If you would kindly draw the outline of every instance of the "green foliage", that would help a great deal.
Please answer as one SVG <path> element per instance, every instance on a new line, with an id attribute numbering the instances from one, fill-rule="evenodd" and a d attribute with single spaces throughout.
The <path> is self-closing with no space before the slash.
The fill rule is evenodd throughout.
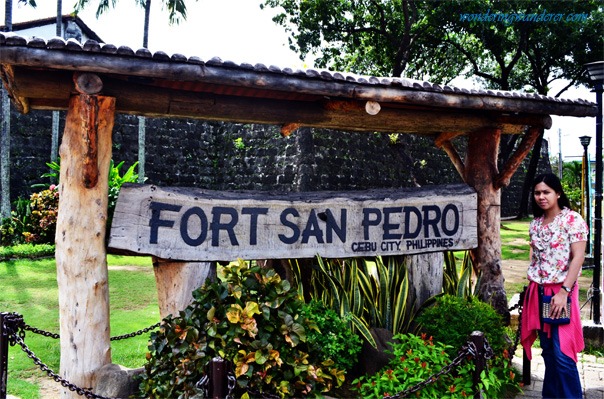
<path id="1" fill-rule="evenodd" d="M 246 146 L 244 142 L 243 143 L 243 138 L 239 137 L 235 139 L 234 138 L 233 143 L 235 148 L 240 151 L 245 150 Z"/>
<path id="2" fill-rule="evenodd" d="M 582 202 L 582 177 L 583 173 L 582 166 L 582 162 L 577 161 L 563 163 L 562 173 L 562 177 L 561 181 L 563 189 L 569 200 L 572 208 L 575 210 L 580 210 Z"/>
<path id="3" fill-rule="evenodd" d="M 381 398 L 401 392 L 429 379 L 433 375 L 449 364 L 452 360 L 448 353 L 452 348 L 425 335 L 420 336 L 412 334 L 399 334 L 394 336 L 394 341 L 391 345 L 393 357 L 387 366 L 372 376 L 364 376 L 352 382 L 358 384 L 358 389 L 363 398 Z M 471 397 L 474 395 L 472 374 L 475 367 L 471 361 L 464 361 L 454 372 L 445 374 L 416 393 L 418 397 L 435 399 Z M 479 388 L 491 387 L 499 384 L 497 380 L 491 379 L 485 372 L 481 377 Z"/>
<path id="4" fill-rule="evenodd" d="M 47 187 L 38 192 L 31 195 L 30 200 L 20 199 L 15 202 L 15 210 L 11 211 L 11 217 L 3 219 L 0 228 L 0 244 L 8 246 L 24 243 L 45 243 L 50 244 L 54 243 L 59 196 L 58 186 L 53 184 L 48 187 L 44 183 L 33 186 L 38 188 Z M 135 172 L 138 162 L 136 162 L 121 176 L 121 168 L 125 165 L 123 161 L 116 165 L 111 159 L 108 180 L 108 226 L 110 226 L 121 186 L 125 183 L 136 183 L 139 175 Z M 57 181 L 59 181 L 60 165 L 57 161 L 45 164 L 50 168 L 51 172 L 43 174 L 42 177 L 51 177 Z"/>
<path id="5" fill-rule="evenodd" d="M 55 246 L 50 244 L 19 244 L 12 246 L 0 246 L 0 261 L 15 258 L 21 259 L 25 258 L 34 259 L 36 258 L 53 256 L 55 251 Z"/>
<path id="6" fill-rule="evenodd" d="M 2 245 L 14 245 L 23 243 L 52 244 L 54 243 L 59 194 L 57 186 L 51 185 L 48 189 L 32 194 L 28 202 L 22 200 L 18 200 L 14 211 L 11 211 L 11 217 L 3 220 L 0 229 Z"/>
<path id="7" fill-rule="evenodd" d="M 362 342 L 360 338 L 349 329 L 346 321 L 351 318 L 348 315 L 342 318 L 333 310 L 328 308 L 321 302 L 313 300 L 302 308 L 301 315 L 307 319 L 312 320 L 316 325 L 318 329 L 312 329 L 307 332 L 308 341 L 314 346 L 316 350 L 324 352 L 325 356 L 334 360 L 334 366 L 338 369 L 350 371 L 357 362 L 362 346 Z"/>
<path id="8" fill-rule="evenodd" d="M 219 270 L 219 282 L 207 283 L 194 293 L 194 302 L 177 316 L 168 316 L 162 323 L 160 331 L 151 335 L 146 373 L 142 376 L 141 389 L 147 398 L 170 398 L 185 397 L 198 394 L 195 385 L 200 379 L 208 362 L 217 355 L 232 362 L 237 382 L 235 390 L 236 397 L 246 397 L 248 391 L 277 395 L 281 397 L 315 397 L 344 381 L 344 371 L 333 366 L 333 362 L 308 339 L 308 332 L 318 327 L 313 321 L 301 316 L 304 303 L 286 280 L 282 280 L 275 271 L 240 261 Z"/>
<path id="9" fill-rule="evenodd" d="M 28 199 L 19 199 L 14 202 L 14 210 L 11 211 L 11 216 L 7 218 L 3 218 L 0 225 L 0 245 L 5 246 L 17 245 L 25 242 L 25 238 L 23 234 L 26 230 L 26 226 L 28 225 L 31 213 L 31 211 Z"/>
<path id="10" fill-rule="evenodd" d="M 138 161 L 131 165 L 123 175 L 119 175 L 124 164 L 124 160 L 116 165 L 114 163 L 111 159 L 108 180 L 108 226 L 112 225 L 111 224 L 117 201 L 121 187 L 124 183 L 136 183 L 138 180 L 138 175 L 135 171 L 138 165 Z"/>
<path id="11" fill-rule="evenodd" d="M 321 302 L 349 321 L 350 328 L 362 336 L 369 343 L 375 347 L 375 342 L 369 331 L 370 328 L 384 328 L 396 334 L 408 331 L 411 327 L 413 319 L 412 304 L 408 303 L 409 283 L 406 266 L 402 257 L 388 257 L 386 262 L 380 256 L 373 258 L 324 259 L 317 256 L 317 263 L 310 272 L 310 286 L 304 287 L 311 298 Z M 294 260 L 293 269 L 300 281 L 300 268 Z"/>
<path id="12" fill-rule="evenodd" d="M 162 4 L 162 9 L 167 9 L 170 25 L 175 24 L 179 24 L 182 20 L 186 20 L 187 16 L 186 0 L 161 0 Z M 98 0 L 97 10 L 95 14 L 97 18 L 117 4 L 116 0 Z M 76 0 L 74 7 L 74 12 L 75 14 L 87 7 L 91 0 Z M 135 3 L 144 9 L 147 3 L 146 1 L 135 0 Z"/>
<path id="13" fill-rule="evenodd" d="M 473 331 L 483 331 L 494 353 L 494 357 L 489 360 L 489 370 L 501 381 L 502 385 L 490 387 L 496 390 L 486 397 L 501 397 L 501 389 L 517 389 L 518 385 L 515 381 L 515 375 L 510 365 L 509 345 L 507 341 L 506 331 L 501 317 L 491 305 L 471 296 L 465 298 L 449 295 L 443 295 L 435 298 L 434 304 L 423 309 L 416 319 L 420 326 L 420 331 L 425 334 L 448 346 L 449 356 L 454 356 L 456 351 L 465 343 Z"/>
<path id="14" fill-rule="evenodd" d="M 460 252 L 450 251 L 444 251 L 444 258 L 445 266 L 443 276 L 443 293 L 445 294 L 463 297 L 467 297 L 476 295 L 476 290 L 479 284 L 473 284 L 472 277 L 473 268 L 470 253 L 469 251 L 464 251 L 461 265 L 458 267 L 456 255 Z"/>
<path id="15" fill-rule="evenodd" d="M 289 35 L 290 48 L 299 53 L 302 60 L 309 54 L 317 54 L 316 66 L 379 76 L 405 76 L 420 79 L 429 79 L 437 83 L 446 83 L 462 74 L 480 79 L 486 87 L 508 90 L 525 89 L 547 95 L 552 81 L 562 78 L 574 83 L 587 83 L 581 66 L 587 62 L 602 59 L 604 55 L 601 31 L 604 15 L 599 0 L 575 2 L 547 0 L 521 0 L 504 2 L 492 0 L 420 1 L 378 1 L 313 0 L 298 2 L 287 0 L 264 0 L 264 6 L 278 10 L 273 20 L 284 28 Z M 587 19 L 582 21 L 516 22 L 475 20 L 462 19 L 463 15 L 496 15 L 512 14 L 527 15 L 536 13 L 569 14 L 587 14 Z"/>
<path id="16" fill-rule="evenodd" d="M 443 295 L 437 297 L 433 306 L 425 308 L 416 318 L 422 332 L 432 336 L 437 340 L 451 346 L 456 350 L 466 342 L 469 335 L 476 330 L 485 332 L 486 336 L 495 352 L 502 353 L 507 347 L 504 326 L 500 315 L 488 304 L 473 296 L 464 298 L 450 295 Z"/>

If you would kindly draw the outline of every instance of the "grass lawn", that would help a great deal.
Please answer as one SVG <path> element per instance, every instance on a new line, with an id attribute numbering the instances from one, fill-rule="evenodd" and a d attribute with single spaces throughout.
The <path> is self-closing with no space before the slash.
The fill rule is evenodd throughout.
<path id="1" fill-rule="evenodd" d="M 500 232 L 502 243 L 502 259 L 507 260 L 526 260 L 528 263 L 529 255 L 529 240 L 528 229 L 530 220 L 514 220 L 510 221 L 502 221 Z"/>
<path id="2" fill-rule="evenodd" d="M 55 261 L 53 257 L 39 260 L 11 260 L 0 262 L 0 311 L 21 313 L 26 323 L 33 327 L 55 333 L 59 333 L 58 310 L 58 294 Z M 159 314 L 154 276 L 150 258 L 139 257 L 109 256 L 110 317 L 111 327 L 111 336 L 126 334 L 145 328 L 159 321 Z M 18 345 L 9 349 L 8 393 L 24 399 L 34 399 L 41 398 L 38 382 L 43 378 L 55 383 L 30 360 Z M 119 341 L 112 341 L 112 361 L 130 368 L 139 367 L 144 364 L 149 333 Z M 25 342 L 36 355 L 55 372 L 59 373 L 60 345 L 58 340 L 27 332 Z M 129 266 L 122 269 L 118 266 Z"/>
<path id="3" fill-rule="evenodd" d="M 10 259 L 12 253 L 7 251 L 5 260 L 0 262 L 0 312 L 16 312 L 23 315 L 25 323 L 37 328 L 55 333 L 59 332 L 58 317 L 58 294 L 55 261 L 53 257 L 42 259 Z M 150 257 L 129 257 L 112 255 L 108 257 L 110 298 L 111 336 L 126 334 L 145 328 L 159 321 L 159 314 L 155 281 Z M 50 378 L 35 365 L 19 347 L 10 347 L 9 354 L 8 393 L 23 399 L 34 399 L 43 398 L 40 392 L 40 381 L 47 380 L 55 384 Z M 503 221 L 501 231 L 503 260 L 520 261 L 528 263 L 529 252 L 528 237 L 528 228 L 529 220 L 517 221 Z M 112 341 L 112 362 L 132 368 L 144 365 L 149 333 L 119 341 Z M 60 345 L 58 340 L 27 332 L 25 342 L 36 355 L 55 372 L 59 373 Z M 513 280 L 506 276 L 506 290 L 510 296 L 521 291 L 526 282 Z M 592 271 L 584 271 L 584 277 L 588 277 Z"/>

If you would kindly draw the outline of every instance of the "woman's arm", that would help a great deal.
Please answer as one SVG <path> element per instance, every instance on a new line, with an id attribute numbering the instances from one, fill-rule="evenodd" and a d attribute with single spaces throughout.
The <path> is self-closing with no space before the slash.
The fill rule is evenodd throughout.
<path id="1" fill-rule="evenodd" d="M 571 249 L 569 268 L 565 279 L 563 285 L 572 289 L 577 280 L 585 258 L 586 241 L 579 241 L 571 244 L 570 251 Z M 567 298 L 569 294 L 564 289 L 560 289 L 558 293 L 552 298 L 552 304 L 551 317 L 557 317 L 561 310 L 567 304 Z"/>

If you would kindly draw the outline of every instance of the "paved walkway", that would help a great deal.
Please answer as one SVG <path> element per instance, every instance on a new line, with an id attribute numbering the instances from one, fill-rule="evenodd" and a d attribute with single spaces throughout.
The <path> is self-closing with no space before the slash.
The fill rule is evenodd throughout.
<path id="1" fill-rule="evenodd" d="M 582 382 L 583 392 L 583 399 L 604 399 L 604 358 L 580 353 L 579 358 L 578 367 Z M 517 395 L 516 398 L 542 398 L 541 394 L 544 375 L 544 364 L 540 348 L 532 348 L 533 357 L 531 363 L 531 383 L 527 386 L 523 386 L 523 393 Z M 519 347 L 513 360 L 513 362 L 517 369 L 521 371 L 523 365 L 522 352 L 522 348 Z"/>

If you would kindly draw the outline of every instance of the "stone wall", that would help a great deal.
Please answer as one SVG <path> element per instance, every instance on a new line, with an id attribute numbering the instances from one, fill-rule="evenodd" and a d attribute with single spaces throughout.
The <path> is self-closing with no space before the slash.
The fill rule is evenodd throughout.
<path id="1" fill-rule="evenodd" d="M 320 129 L 301 128 L 288 137 L 281 137 L 278 127 L 269 125 L 237 124 L 186 119 L 170 119 L 148 118 L 146 122 L 146 183 L 168 186 L 185 186 L 219 190 L 262 190 L 285 191 L 348 190 L 435 185 L 462 182 L 447 154 L 433 146 L 431 138 L 419 135 L 370 133 L 350 133 Z M 50 182 L 49 178 L 39 177 L 50 170 L 44 164 L 50 160 L 52 113 L 47 111 L 32 111 L 28 116 L 12 112 L 11 125 L 11 200 L 28 196 L 36 190 L 31 185 Z M 122 173 L 138 159 L 138 116 L 117 115 L 113 135 L 113 161 L 118 162 L 125 161 Z M 502 216 L 514 216 L 518 208 L 518 200 L 528 162 L 528 158 L 502 194 Z M 464 142 L 463 137 L 455 142 L 463 153 Z M 61 112 L 60 133 L 64 128 L 65 113 Z M 545 150 L 543 167 L 549 167 L 549 161 Z"/>

